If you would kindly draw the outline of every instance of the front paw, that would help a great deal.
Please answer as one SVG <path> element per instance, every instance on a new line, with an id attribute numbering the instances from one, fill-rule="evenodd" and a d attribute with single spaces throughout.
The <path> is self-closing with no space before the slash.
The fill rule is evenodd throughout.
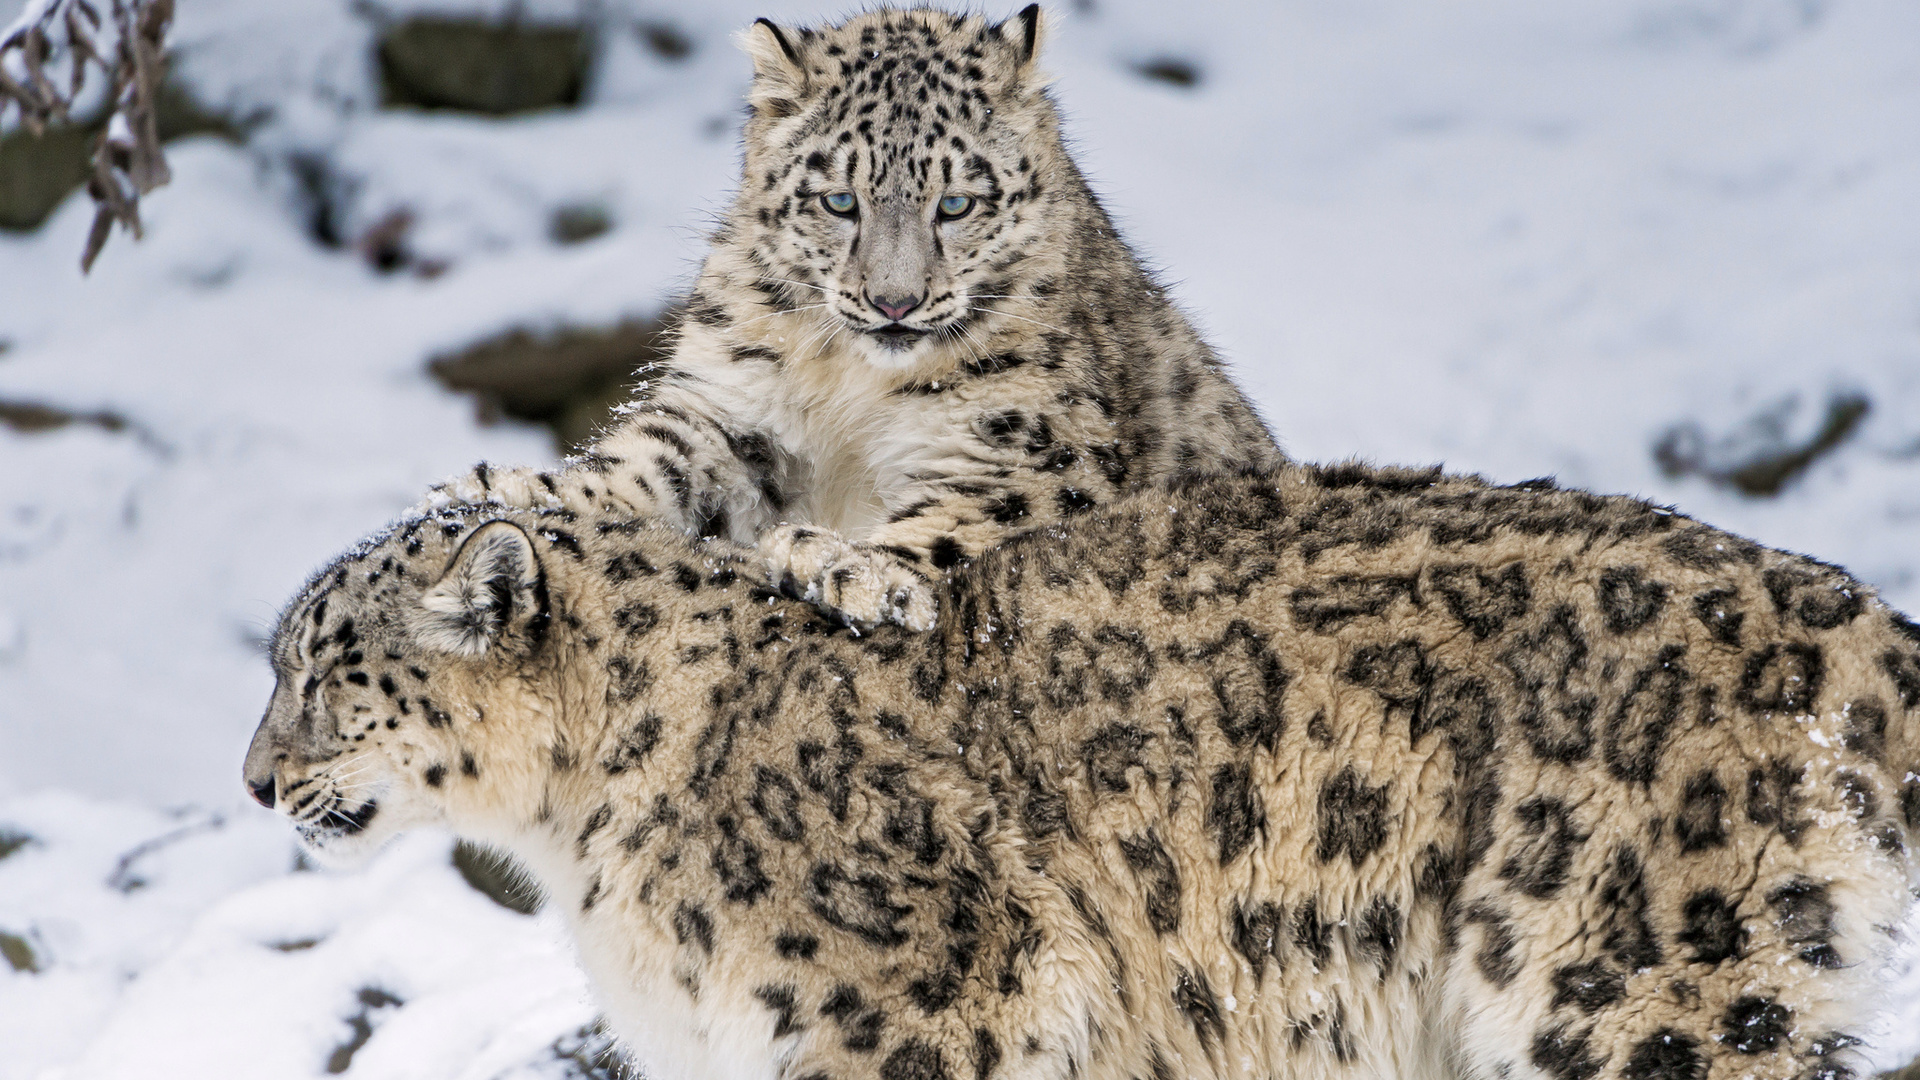
<path id="1" fill-rule="evenodd" d="M 761 548 L 774 577 L 789 591 L 853 626 L 891 622 L 919 632 L 931 629 L 938 613 L 933 583 L 897 556 L 867 545 L 849 542 L 832 531 L 782 524 L 761 540 Z"/>
<path id="2" fill-rule="evenodd" d="M 559 508 L 561 503 L 552 485 L 544 481 L 541 471 L 526 467 L 499 469 L 482 462 L 468 472 L 431 486 L 425 500 L 413 509 L 419 512 L 429 512 L 455 505 L 497 504 L 509 507 L 538 510 Z"/>

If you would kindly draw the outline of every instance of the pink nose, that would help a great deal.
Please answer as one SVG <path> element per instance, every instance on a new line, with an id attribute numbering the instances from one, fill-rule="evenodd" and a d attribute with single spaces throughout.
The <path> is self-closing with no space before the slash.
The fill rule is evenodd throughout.
<path id="1" fill-rule="evenodd" d="M 923 298 L 919 296 L 889 297 L 869 296 L 870 302 L 891 320 L 898 321 L 918 307 Z"/>

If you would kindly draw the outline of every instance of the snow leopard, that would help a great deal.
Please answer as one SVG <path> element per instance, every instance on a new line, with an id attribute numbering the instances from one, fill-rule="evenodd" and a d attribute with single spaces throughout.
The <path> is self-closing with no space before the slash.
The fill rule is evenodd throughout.
<path id="1" fill-rule="evenodd" d="M 1920 629 L 1838 568 L 1778 552 L 1630 498 L 1353 464 L 1186 478 L 1012 539 L 948 576 L 933 630 L 851 628 L 771 586 L 752 548 L 642 519 L 464 505 L 401 524 L 329 566 L 287 608 L 270 647 L 277 685 L 244 765 L 244 781 L 324 858 L 362 857 L 399 831 L 431 823 L 506 851 L 536 879 L 572 936 L 611 1026 L 645 1075 L 703 1080 L 1162 1080 L 1235 1077 L 1560 1080 L 1841 1080 L 1860 1067 L 1887 959 L 1914 907 L 1920 804 Z"/>
<path id="2" fill-rule="evenodd" d="M 930 626 L 939 575 L 1011 535 L 1070 517 L 1181 472 L 1271 467 L 1283 459 L 1270 433 L 1216 356 L 1124 242 L 1062 144 L 1059 118 L 1037 64 L 1044 24 L 1037 5 L 1002 23 L 926 9 L 879 9 L 825 29 L 792 29 L 761 19 L 743 37 L 754 64 L 740 185 L 691 292 L 667 358 L 650 366 L 623 419 L 560 473 L 482 469 L 442 487 L 442 497 L 661 516 L 690 531 L 753 543 L 793 590 L 854 622 Z"/>

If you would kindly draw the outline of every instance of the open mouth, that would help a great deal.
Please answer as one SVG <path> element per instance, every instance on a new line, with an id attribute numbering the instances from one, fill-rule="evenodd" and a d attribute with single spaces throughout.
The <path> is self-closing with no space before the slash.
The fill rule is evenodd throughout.
<path id="1" fill-rule="evenodd" d="M 303 832 L 336 836 L 350 836 L 364 831 L 378 811 L 378 801 L 370 799 L 356 809 L 348 809 L 337 803 L 322 813 L 310 824 L 303 826 Z"/>
<path id="2" fill-rule="evenodd" d="M 903 350 L 909 348 L 928 335 L 930 331 L 911 328 L 899 323 L 894 323 L 866 332 L 884 347 L 894 350 Z"/>

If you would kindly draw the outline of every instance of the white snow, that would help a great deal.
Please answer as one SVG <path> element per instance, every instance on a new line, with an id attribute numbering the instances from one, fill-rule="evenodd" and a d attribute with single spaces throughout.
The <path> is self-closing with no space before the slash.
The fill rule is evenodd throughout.
<path id="1" fill-rule="evenodd" d="M 0 973 L 0 1076 L 318 1076 L 372 987 L 406 1002 L 368 1011 L 372 1032 L 350 1076 L 497 1077 L 556 1069 L 550 1047 L 593 1015 L 552 927 L 493 907 L 448 868 L 443 837 L 409 840 L 357 875 L 292 873 L 291 838 L 239 795 L 238 761 L 270 685 L 258 647 L 277 609 L 309 570 L 477 458 L 529 462 L 552 456 L 543 431 L 477 424 L 473 405 L 429 381 L 427 358 L 506 329 L 654 314 L 700 259 L 702 229 L 729 196 L 746 64 L 728 37 L 759 14 L 804 23 L 841 9 L 776 1 L 516 0 L 185 0 L 175 23 L 180 72 L 207 103 L 269 117 L 243 148 L 204 138 L 172 146 L 173 183 L 143 200 L 146 241 L 116 236 L 87 280 L 76 269 L 91 209 L 78 194 L 34 235 L 0 234 L 0 399 L 120 415 L 129 427 L 0 434 L 0 825 L 37 839 L 0 863 L 0 930 L 25 936 L 45 970 Z M 1565 483 L 1641 494 L 1739 532 L 1849 566 L 1898 607 L 1920 608 L 1920 186 L 1920 7 L 1884 0 L 1301 0 L 1174 5 L 1147 0 L 1057 4 L 1048 61 L 1079 157 L 1119 220 L 1225 352 L 1297 457 L 1445 463 L 1510 481 L 1553 472 Z M 591 5 L 606 21 L 586 108 L 503 120 L 379 111 L 369 59 L 375 19 L 431 9 L 563 17 Z M 1840 390 L 1872 400 L 1860 432 L 1775 500 L 1661 475 L 1650 449 L 1674 424 L 1697 423 L 1710 443 L 1764 412 L 1801 437 Z M 348 236 L 405 209 L 414 253 L 449 267 L 441 276 L 377 275 L 352 253 L 314 244 L 297 159 L 337 203 Z M 617 226 L 605 237 L 563 248 L 546 239 L 551 211 L 569 203 L 604 207 Z M 1883 1060 L 1920 1052 L 1920 979 L 1910 975 L 1889 997 L 1915 1003 Z M 1193 62 L 1201 83 L 1187 90 L 1140 78 L 1134 67 L 1165 57 Z M 695 44 L 683 62 L 655 56 L 636 27 L 669 22 Z M 135 859 L 131 892 L 109 884 L 121 854 L 182 829 L 184 835 Z M 23 4 L 0 0 L 0 26 Z"/>

